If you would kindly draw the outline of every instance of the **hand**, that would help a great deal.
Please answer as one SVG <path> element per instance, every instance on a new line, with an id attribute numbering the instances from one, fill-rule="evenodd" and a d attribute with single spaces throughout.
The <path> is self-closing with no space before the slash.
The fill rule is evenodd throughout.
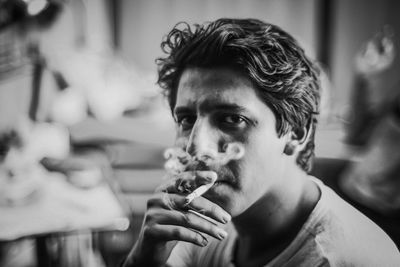
<path id="1" fill-rule="evenodd" d="M 199 197 L 195 199 L 188 205 L 185 197 L 178 185 L 182 182 L 174 182 L 161 189 L 162 192 L 156 193 L 148 202 L 145 217 L 139 237 L 124 266 L 163 266 L 166 262 L 172 250 L 178 241 L 182 241 L 189 242 L 202 247 L 207 245 L 209 236 L 222 240 L 227 234 L 221 227 L 231 220 L 231 216 L 219 206 L 203 197 Z M 191 181 L 188 183 L 194 183 L 198 186 L 211 180 L 215 181 L 216 173 L 211 171 L 194 171 L 177 174 L 175 181 Z M 214 222 L 189 211 L 193 210 L 214 220 Z"/>

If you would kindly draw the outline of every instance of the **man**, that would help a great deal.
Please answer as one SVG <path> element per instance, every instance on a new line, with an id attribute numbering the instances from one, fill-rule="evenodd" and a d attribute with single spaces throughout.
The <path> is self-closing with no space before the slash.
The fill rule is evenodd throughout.
<path id="1" fill-rule="evenodd" d="M 159 84 L 164 88 L 176 123 L 178 144 L 193 156 L 222 151 L 227 143 L 239 143 L 245 148 L 244 156 L 225 165 L 212 168 L 184 172 L 176 176 L 195 175 L 195 181 L 203 181 L 216 173 L 217 181 L 203 196 L 196 198 L 188 205 L 185 200 L 186 195 L 173 186 L 169 186 L 150 199 L 140 235 L 123 266 L 328 266 L 400 266 L 400 254 L 386 234 L 371 221 L 341 199 L 332 191 L 316 179 L 307 175 L 311 167 L 314 144 L 313 140 L 319 101 L 319 85 L 317 69 L 290 35 L 276 26 L 253 19 L 222 19 L 203 25 L 196 25 L 192 28 L 186 24 L 178 24 L 161 44 L 168 57 L 159 59 Z M 203 216 L 192 213 L 188 209 L 199 211 L 216 221 L 212 222 Z"/>

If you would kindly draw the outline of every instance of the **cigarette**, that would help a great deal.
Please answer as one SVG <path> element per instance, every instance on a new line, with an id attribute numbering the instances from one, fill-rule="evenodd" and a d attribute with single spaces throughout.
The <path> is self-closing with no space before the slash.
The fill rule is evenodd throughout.
<path id="1" fill-rule="evenodd" d="M 188 212 L 192 213 L 204 219 L 217 226 L 218 226 L 218 225 L 217 221 L 198 212 L 190 209 L 189 211 L 188 209 Z"/>
<path id="2" fill-rule="evenodd" d="M 203 195 L 212 185 L 208 184 L 207 185 L 203 185 L 194 190 L 193 192 L 186 196 L 185 201 L 186 199 L 186 204 L 190 204 L 194 199 Z"/>

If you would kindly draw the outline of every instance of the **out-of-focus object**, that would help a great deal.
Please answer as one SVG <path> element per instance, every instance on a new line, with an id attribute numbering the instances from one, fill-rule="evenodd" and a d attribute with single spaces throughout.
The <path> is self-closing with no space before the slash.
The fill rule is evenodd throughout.
<path id="1" fill-rule="evenodd" d="M 50 113 L 50 117 L 53 121 L 58 122 L 64 125 L 70 126 L 78 123 L 84 120 L 88 115 L 88 108 L 87 101 L 82 91 L 76 88 L 72 87 L 68 87 L 61 91 L 57 92 L 55 97 L 51 104 Z"/>
<path id="2" fill-rule="evenodd" d="M 388 216 L 398 216 L 400 211 L 400 109 L 400 94 L 390 107 L 392 107 L 375 127 L 370 139 L 370 143 L 367 148 L 366 152 L 359 156 L 356 162 L 352 163 L 345 171 L 340 180 L 340 184 L 343 191 L 355 201 L 362 205 Z"/>
<path id="3" fill-rule="evenodd" d="M 28 202 L 32 201 L 33 198 L 37 197 L 43 184 L 43 178 L 45 171 L 41 165 L 28 161 L 26 157 L 17 149 L 12 148 L 5 158 L 4 162 L 0 163 L 0 205 L 12 206 L 25 204 Z"/>
<path id="4" fill-rule="evenodd" d="M 351 101 L 346 127 L 346 143 L 356 146 L 365 146 L 368 142 L 372 131 L 378 122 L 387 103 L 388 97 L 384 92 L 385 83 L 380 80 L 380 76 L 392 66 L 396 56 L 396 49 L 394 43 L 394 33 L 392 28 L 387 24 L 383 29 L 367 42 L 357 54 L 355 60 L 355 82 L 353 91 Z"/>
<path id="5" fill-rule="evenodd" d="M 65 102 L 60 109 L 55 103 L 51 111 L 51 116 L 56 120 L 68 121 L 68 123 L 77 122 L 84 117 L 83 110 L 87 109 L 93 117 L 99 120 L 108 121 L 121 117 L 126 111 L 137 110 L 147 104 L 149 99 L 155 98 L 158 94 L 155 84 L 155 78 L 148 75 L 142 75 L 133 65 L 126 62 L 122 59 L 110 53 L 98 53 L 85 49 L 78 49 L 80 50 L 60 53 L 48 61 L 48 67 L 61 73 L 69 85 L 55 97 Z M 73 115 L 66 111 L 75 108 L 71 102 L 74 98 L 77 110 Z"/>
<path id="6" fill-rule="evenodd" d="M 50 3 L 46 0 L 26 0 L 24 1 L 27 5 L 27 13 L 32 16 L 36 15 L 43 11 L 49 4 Z"/>
<path id="7" fill-rule="evenodd" d="M 100 185 L 104 180 L 103 170 L 111 168 L 107 156 L 103 150 L 99 148 L 87 148 L 80 151 L 78 151 L 83 149 L 77 149 L 67 157 L 60 159 L 47 157 L 42 159 L 41 162 L 46 169 L 53 172 L 59 172 L 65 174 L 68 181 L 73 185 L 79 188 L 89 189 Z"/>
<path id="8" fill-rule="evenodd" d="M 331 111 L 332 99 L 331 93 L 332 89 L 332 85 L 330 77 L 330 73 L 328 73 L 327 69 L 322 66 L 320 66 L 320 77 L 321 87 L 320 98 L 319 117 L 318 115 L 319 124 L 325 124 L 329 123 L 329 118 L 330 120 L 332 109 Z"/>
<path id="9" fill-rule="evenodd" d="M 378 32 L 372 39 L 368 40 L 364 46 L 358 53 L 355 60 L 356 66 L 356 70 L 359 74 L 364 75 L 369 75 L 381 72 L 389 68 L 392 64 L 394 60 L 396 51 L 393 41 L 394 33 L 392 27 L 386 24 L 382 29 L 382 31 Z"/>
<path id="10" fill-rule="evenodd" d="M 92 156 L 87 154 L 76 160 L 87 159 L 81 166 L 85 167 L 90 166 L 94 168 L 79 169 L 72 170 L 79 172 L 79 181 L 72 185 L 68 177 L 70 173 L 63 171 L 47 171 L 39 165 L 32 165 L 43 171 L 39 175 L 29 176 L 26 172 L 17 177 L 25 186 L 15 183 L 11 186 L 2 182 L 9 182 L 9 176 L 4 180 L 0 179 L 0 203 L 5 205 L 0 205 L 0 242 L 18 240 L 22 238 L 35 238 L 36 244 L 37 266 L 105 266 L 101 262 L 92 262 L 87 260 L 95 252 L 92 246 L 86 247 L 81 239 L 82 233 L 88 234 L 84 240 L 92 240 L 91 231 L 125 231 L 129 225 L 129 220 L 126 216 L 127 212 L 115 194 L 117 189 L 112 185 L 111 170 L 103 168 L 95 169 Z M 52 158 L 53 167 L 58 164 L 58 170 L 78 165 L 76 161 L 65 160 L 59 160 Z M 33 183 L 26 182 L 36 180 L 32 178 L 40 178 L 40 185 L 34 193 L 27 195 L 30 191 L 28 187 Z M 8 195 L 17 185 L 19 193 L 12 196 Z M 22 200 L 22 196 L 30 196 L 23 198 L 23 202 L 16 202 L 17 198 Z M 80 239 L 71 245 L 71 239 Z M 8 152 L 10 159 L 13 154 Z M 98 182 L 94 187 L 94 182 Z"/>
<path id="11" fill-rule="evenodd" d="M 92 167 L 88 167 L 80 170 L 71 170 L 68 175 L 68 180 L 73 184 L 78 187 L 83 188 L 92 188 L 99 185 L 102 180 L 101 169 L 97 167 L 93 166 Z"/>
<path id="12" fill-rule="evenodd" d="M 34 20 L 41 26 L 46 26 L 53 21 L 60 11 L 62 7 L 64 0 L 0 0 L 0 30 L 1 30 L 13 24 L 23 22 L 21 21 L 29 22 Z"/>
<path id="13" fill-rule="evenodd" d="M 359 148 L 353 159 L 353 163 L 349 165 L 340 177 L 339 186 L 348 197 L 362 206 L 388 217 L 398 216 L 400 211 L 400 117 L 400 83 L 386 91 L 388 81 L 384 81 L 383 77 L 385 72 L 391 69 L 395 58 L 394 34 L 391 28 L 387 26 L 367 43 L 365 47 L 356 57 L 356 67 L 358 83 L 355 89 L 352 101 L 352 118 L 347 126 L 347 143 Z"/>
<path id="14" fill-rule="evenodd" d="M 129 224 L 123 208 L 108 184 L 104 183 L 100 186 L 86 190 L 73 186 L 66 181 L 63 174 L 52 172 L 48 172 L 44 177 L 46 186 L 42 188 L 40 196 L 37 201 L 31 202 L 27 205 L 22 205 L 13 207 L 5 206 L 0 206 L 0 241 L 9 241 L 23 237 L 28 237 L 42 234 L 70 232 L 82 230 L 95 229 L 126 230 Z"/>
<path id="15" fill-rule="evenodd" d="M 29 138 L 29 142 L 26 153 L 32 153 L 39 160 L 45 157 L 50 157 L 60 159 L 66 158 L 70 152 L 70 148 L 69 133 L 68 129 L 64 126 L 59 124 L 51 123 L 36 123 L 34 125 Z"/>
<path id="16" fill-rule="evenodd" d="M 30 199 L 43 187 L 43 178 L 46 174 L 46 170 L 40 165 L 40 160 L 45 157 L 49 157 L 61 159 L 66 157 L 70 152 L 69 133 L 65 127 L 57 125 L 45 123 L 33 123 L 27 119 L 22 118 L 19 123 L 19 126 L 4 133 L 0 141 L 1 152 L 0 165 L 0 204 L 13 205 L 26 203 Z"/>

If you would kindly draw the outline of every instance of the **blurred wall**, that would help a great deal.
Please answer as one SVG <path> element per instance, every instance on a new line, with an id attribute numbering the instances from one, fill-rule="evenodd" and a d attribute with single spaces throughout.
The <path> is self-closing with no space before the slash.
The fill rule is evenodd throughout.
<path id="1" fill-rule="evenodd" d="M 118 4 L 119 41 L 120 49 L 123 55 L 145 71 L 156 71 L 154 59 L 162 55 L 160 44 L 163 36 L 179 21 L 186 21 L 190 23 L 200 23 L 222 17 L 236 17 L 240 18 L 251 17 L 258 18 L 279 25 L 297 38 L 302 44 L 310 55 L 314 57 L 317 43 L 316 3 L 318 0 L 236 0 L 142 0 L 116 0 Z"/>
<path id="2" fill-rule="evenodd" d="M 400 1 L 396 0 L 263 0 L 158 0 L 114 0 L 118 7 L 116 14 L 118 47 L 122 55 L 144 71 L 154 72 L 156 68 L 154 60 L 161 55 L 160 43 L 162 38 L 178 21 L 201 22 L 222 17 L 254 17 L 279 25 L 296 37 L 305 48 L 311 57 L 324 61 L 321 55 L 327 55 L 326 69 L 331 82 L 330 94 L 333 116 L 343 116 L 349 104 L 349 97 L 353 86 L 354 70 L 353 62 L 356 53 L 364 43 L 386 24 L 391 24 L 398 36 L 400 31 Z M 399 60 L 396 60 L 393 70 L 385 75 L 386 87 L 392 87 L 397 81 L 397 73 L 400 69 Z M 396 36 L 396 46 L 400 47 Z M 392 89 L 382 89 L 384 94 L 385 90 Z"/>

